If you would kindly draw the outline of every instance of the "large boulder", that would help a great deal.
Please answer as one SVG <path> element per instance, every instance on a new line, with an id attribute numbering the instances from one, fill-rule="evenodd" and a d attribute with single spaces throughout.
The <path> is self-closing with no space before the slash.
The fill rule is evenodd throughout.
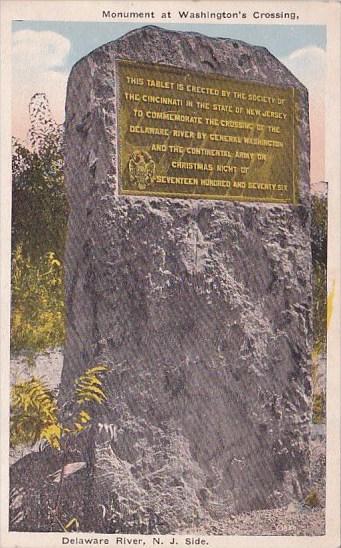
<path id="1" fill-rule="evenodd" d="M 144 26 L 90 53 L 74 66 L 68 84 L 66 108 L 66 181 L 70 206 L 66 259 L 67 338 L 60 396 L 61 403 L 67 401 L 75 378 L 89 366 L 104 362 L 111 368 L 106 380 L 107 402 L 98 413 L 97 422 L 114 425 L 115 437 L 96 441 L 92 498 L 94 507 L 90 528 L 103 531 L 103 508 L 113 524 L 124 503 L 131 515 L 147 513 L 161 531 L 171 531 L 197 520 L 243 510 L 272 507 L 305 494 L 309 477 L 311 279 L 308 103 L 306 90 L 288 70 L 265 49 L 234 40 L 171 31 Z M 299 202 L 291 205 L 152 197 L 121 196 L 118 189 L 117 115 L 118 111 L 116 61 L 121 59 L 172 66 L 299 90 L 298 141 Z"/>

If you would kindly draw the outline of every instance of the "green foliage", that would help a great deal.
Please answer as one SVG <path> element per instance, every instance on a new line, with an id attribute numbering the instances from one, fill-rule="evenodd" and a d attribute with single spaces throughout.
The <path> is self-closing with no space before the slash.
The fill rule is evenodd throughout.
<path id="1" fill-rule="evenodd" d="M 46 111 L 47 98 L 37 96 L 31 112 L 35 113 L 31 120 L 32 126 L 30 132 L 32 149 L 25 146 L 14 139 L 12 158 L 12 306 L 11 347 L 13 351 L 24 351 L 32 356 L 36 352 L 64 344 L 64 315 L 63 258 L 68 212 L 63 171 L 63 129 L 48 118 L 44 120 L 43 115 Z"/>
<path id="2" fill-rule="evenodd" d="M 327 271 L 323 264 L 316 263 L 313 267 L 313 325 L 314 347 L 315 352 L 319 354 L 326 351 L 327 337 Z"/>
<path id="3" fill-rule="evenodd" d="M 327 329 L 327 227 L 328 223 L 327 204 L 327 198 L 323 196 L 313 196 L 312 201 L 312 213 L 311 236 L 312 253 L 313 275 L 313 323 L 314 345 L 314 351 L 318 354 L 326 351 Z"/>
<path id="4" fill-rule="evenodd" d="M 23 444 L 34 445 L 37 441 L 45 439 L 52 447 L 59 448 L 59 441 L 61 434 L 61 429 L 58 423 L 56 402 L 53 394 L 42 380 L 33 379 L 14 385 L 11 391 L 11 409 L 10 432 L 10 442 L 12 447 Z"/>
<path id="5" fill-rule="evenodd" d="M 18 245 L 13 254 L 12 263 L 12 299 L 11 346 L 13 351 L 18 351 L 22 349 L 28 349 L 34 352 L 42 351 L 49 347 L 61 346 L 64 340 L 64 302 L 63 265 L 56 257 L 54 252 L 48 252 L 38 260 L 33 260 L 28 256 L 24 256 L 22 245 Z"/>
<path id="6" fill-rule="evenodd" d="M 14 385 L 11 392 L 10 439 L 10 443 L 12 447 L 24 444 L 33 446 L 37 441 L 46 441 L 52 448 L 60 450 L 62 437 L 68 435 L 78 433 L 88 427 L 91 420 L 91 414 L 87 408 L 80 405 L 86 402 L 91 402 L 100 405 L 105 401 L 106 395 L 102 387 L 102 380 L 98 377 L 109 370 L 105 365 L 99 365 L 89 369 L 75 381 L 74 394 L 76 404 L 72 418 L 72 428 L 68 427 L 59 421 L 55 396 L 42 380 L 33 378 L 27 381 Z"/>
<path id="7" fill-rule="evenodd" d="M 320 505 L 320 503 L 318 495 L 316 491 L 312 489 L 305 499 L 305 504 L 311 507 L 312 508 L 314 508 Z"/>
<path id="8" fill-rule="evenodd" d="M 98 377 L 98 375 L 106 371 L 108 367 L 101 365 L 97 366 L 89 369 L 82 375 L 77 379 L 76 384 L 76 395 L 78 403 L 90 402 L 101 403 L 106 397 L 101 386 L 102 385 L 101 381 Z"/>
<path id="9" fill-rule="evenodd" d="M 89 369 L 74 382 L 73 412 L 70 426 L 70 416 L 67 420 L 67 424 L 60 420 L 58 416 L 56 399 L 53 393 L 42 380 L 33 378 L 27 381 L 13 385 L 11 393 L 10 444 L 12 448 L 22 445 L 33 445 L 39 441 L 44 441 L 53 449 L 60 451 L 62 455 L 62 469 L 58 471 L 59 485 L 55 506 L 52 515 L 54 520 L 63 531 L 79 527 L 78 519 L 73 518 L 64 526 L 59 514 L 59 510 L 65 477 L 69 471 L 68 456 L 70 436 L 74 436 L 90 426 L 92 416 L 87 406 L 91 404 L 102 405 L 106 397 L 100 376 L 108 371 L 107 366 L 98 365 Z M 82 467 L 87 465 L 81 462 Z"/>
<path id="10" fill-rule="evenodd" d="M 326 266 L 327 262 L 327 231 L 328 225 L 327 202 L 327 196 L 314 195 L 312 198 L 312 219 L 311 232 L 313 264 L 319 263 L 318 264 Z"/>
<path id="11" fill-rule="evenodd" d="M 320 392 L 313 395 L 313 411 L 312 422 L 315 424 L 320 424 L 324 422 L 325 421 L 326 411 L 326 401 L 324 392 Z"/>
<path id="12" fill-rule="evenodd" d="M 12 247 L 15 251 L 20 244 L 25 256 L 29 256 L 32 260 L 37 261 L 52 249 L 60 261 L 63 257 L 67 218 L 67 204 L 64 184 L 62 148 L 59 133 L 52 133 L 45 137 L 38 151 L 31 150 L 16 141 L 13 143 L 12 166 Z"/>

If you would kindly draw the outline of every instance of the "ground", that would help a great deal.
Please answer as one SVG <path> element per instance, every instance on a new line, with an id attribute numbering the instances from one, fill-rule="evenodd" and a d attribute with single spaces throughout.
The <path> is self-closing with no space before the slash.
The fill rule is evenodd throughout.
<path id="1" fill-rule="evenodd" d="M 247 535 L 324 535 L 325 503 L 325 473 L 326 451 L 326 433 L 324 424 L 312 425 L 311 448 L 311 482 L 310 501 L 291 502 L 290 504 L 276 509 L 256 511 L 227 516 L 222 514 L 222 518 L 212 519 L 203 523 L 197 523 L 195 527 L 172 532 L 176 534 Z M 11 361 L 11 383 L 17 382 L 33 376 L 44 378 L 51 388 L 57 388 L 59 384 L 63 360 L 62 350 L 54 349 L 38 356 L 35 365 L 29 366 L 23 355 L 16 355 Z M 11 450 L 10 459 L 11 464 L 33 450 L 25 447 L 15 450 Z M 325 368 L 325 360 L 321 358 L 320 367 Z"/>

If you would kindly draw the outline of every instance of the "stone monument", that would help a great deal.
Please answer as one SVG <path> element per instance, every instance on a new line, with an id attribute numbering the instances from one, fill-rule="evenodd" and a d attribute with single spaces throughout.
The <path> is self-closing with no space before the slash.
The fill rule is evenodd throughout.
<path id="1" fill-rule="evenodd" d="M 168 532 L 240 511 L 273 507 L 305 496 L 309 482 L 311 283 L 308 96 L 305 88 L 268 50 L 231 39 L 211 38 L 196 33 L 174 32 L 147 25 L 93 51 L 74 66 L 68 84 L 66 108 L 66 181 L 70 206 L 66 260 L 67 339 L 61 386 L 61 402 L 66 402 L 74 379 L 87 368 L 101 362 L 109 367 L 106 384 L 108 400 L 97 418 L 99 426 L 93 436 L 93 467 L 91 505 L 86 524 L 96 531 L 120 531 L 120 524 L 135 519 L 137 533 L 144 530 L 141 524 L 146 517 L 150 531 Z"/>

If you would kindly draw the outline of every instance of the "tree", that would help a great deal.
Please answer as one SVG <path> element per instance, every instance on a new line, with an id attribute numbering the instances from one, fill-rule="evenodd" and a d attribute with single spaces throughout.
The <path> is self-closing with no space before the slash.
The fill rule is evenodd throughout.
<path id="1" fill-rule="evenodd" d="M 63 161 L 63 128 L 51 121 L 46 96 L 39 94 L 41 109 L 38 108 L 37 95 L 32 98 L 30 106 L 31 117 L 30 140 L 29 146 L 22 144 L 17 140 L 13 139 L 12 172 L 13 185 L 12 196 L 12 249 L 15 250 L 21 244 L 24 255 L 36 260 L 43 256 L 49 251 L 53 251 L 59 260 L 62 260 L 64 249 L 68 208 L 64 184 Z M 41 111 L 49 113 L 43 118 Z"/>
<path id="2" fill-rule="evenodd" d="M 46 95 L 37 93 L 32 99 L 30 105 L 31 127 L 29 133 L 29 144 L 26 145 L 13 138 L 12 175 L 12 309 L 11 344 L 14 351 L 24 350 L 29 354 L 62 344 L 64 339 L 64 304 L 63 259 L 68 211 L 64 182 L 63 165 L 63 127 L 56 124 L 52 119 Z"/>

